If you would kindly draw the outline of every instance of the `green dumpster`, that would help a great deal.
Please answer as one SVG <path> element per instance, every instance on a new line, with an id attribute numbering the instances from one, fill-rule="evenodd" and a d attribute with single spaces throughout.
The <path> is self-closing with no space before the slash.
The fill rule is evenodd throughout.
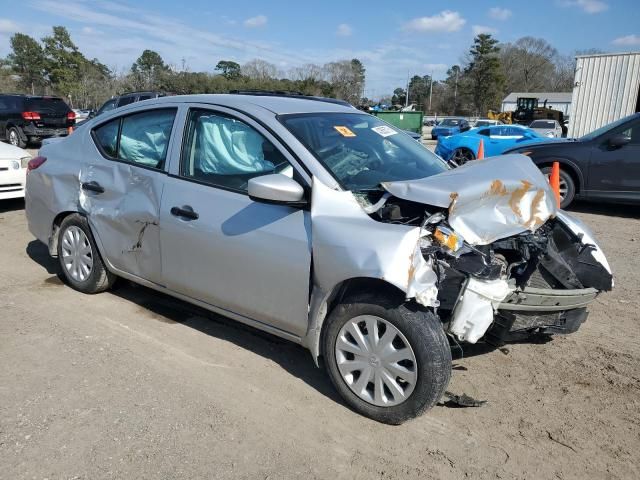
<path id="1" fill-rule="evenodd" d="M 389 123 L 401 129 L 411 131 L 420 134 L 422 133 L 423 119 L 423 111 L 417 111 L 403 112 L 395 111 L 379 111 L 370 113 Z"/>

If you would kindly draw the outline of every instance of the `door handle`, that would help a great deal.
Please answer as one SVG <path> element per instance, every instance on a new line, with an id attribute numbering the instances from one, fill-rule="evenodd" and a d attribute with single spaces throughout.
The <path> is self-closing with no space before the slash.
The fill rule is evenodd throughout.
<path id="1" fill-rule="evenodd" d="M 82 189 L 85 190 L 92 191 L 92 192 L 100 194 L 100 193 L 104 193 L 104 188 L 98 183 L 94 181 L 89 181 L 91 182 L 85 182 L 81 184 Z"/>
<path id="2" fill-rule="evenodd" d="M 194 211 L 191 206 L 186 205 L 186 206 L 179 207 L 175 206 L 171 208 L 170 212 L 173 216 L 182 217 L 191 220 L 196 220 L 199 218 L 199 214 Z"/>

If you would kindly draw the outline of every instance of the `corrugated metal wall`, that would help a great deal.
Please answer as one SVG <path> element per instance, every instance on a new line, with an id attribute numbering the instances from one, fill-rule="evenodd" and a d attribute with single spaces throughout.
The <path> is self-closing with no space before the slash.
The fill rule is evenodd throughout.
<path id="1" fill-rule="evenodd" d="M 580 137 L 598 128 L 635 112 L 638 99 L 640 84 L 640 52 L 634 53 L 577 57 L 575 80 L 572 98 L 572 111 L 569 126 L 568 137 Z"/>

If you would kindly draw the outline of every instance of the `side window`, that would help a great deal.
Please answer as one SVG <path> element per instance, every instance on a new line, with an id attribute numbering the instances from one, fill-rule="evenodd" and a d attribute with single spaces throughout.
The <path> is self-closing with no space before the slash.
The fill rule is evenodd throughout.
<path id="1" fill-rule="evenodd" d="M 505 129 L 507 127 L 503 127 L 502 126 L 498 127 L 495 127 L 491 129 L 490 136 L 493 137 L 501 137 L 506 136 Z"/>
<path id="2" fill-rule="evenodd" d="M 631 138 L 630 144 L 636 145 L 640 145 L 640 121 L 636 121 L 630 125 L 623 127 L 625 129 L 617 133 L 627 136 Z"/>
<path id="3" fill-rule="evenodd" d="M 485 136 L 490 136 L 490 129 L 484 129 L 477 132 L 479 133 L 477 134 Z"/>
<path id="4" fill-rule="evenodd" d="M 121 107 L 135 102 L 135 96 L 128 96 L 126 97 L 121 97 L 118 102 L 118 107 Z"/>
<path id="5" fill-rule="evenodd" d="M 118 160 L 143 166 L 161 169 L 166 158 L 168 145 L 175 116 L 177 110 L 172 108 L 147 111 L 117 118 L 99 126 L 93 130 L 94 139 L 108 157 Z"/>
<path id="6" fill-rule="evenodd" d="M 253 128 L 241 121 L 231 117 L 205 110 L 190 110 L 181 161 L 181 175 L 219 187 L 243 192 L 247 191 L 249 179 L 271 173 L 281 173 L 293 177 L 293 168 L 278 149 L 269 141 Z"/>
<path id="7" fill-rule="evenodd" d="M 102 125 L 94 130 L 95 138 L 97 142 L 107 155 L 113 158 L 117 158 L 117 143 L 120 119 L 116 119 Z"/>
<path id="8" fill-rule="evenodd" d="M 118 153 L 118 159 L 125 161 L 155 168 L 162 168 L 166 157 L 169 140 L 176 111 L 172 110 L 152 110 L 123 117 L 122 122 Z"/>
<path id="9" fill-rule="evenodd" d="M 101 107 L 97 113 L 97 115 L 99 115 L 105 112 L 112 110 L 116 108 L 116 101 L 117 100 L 113 99 L 108 101 Z"/>

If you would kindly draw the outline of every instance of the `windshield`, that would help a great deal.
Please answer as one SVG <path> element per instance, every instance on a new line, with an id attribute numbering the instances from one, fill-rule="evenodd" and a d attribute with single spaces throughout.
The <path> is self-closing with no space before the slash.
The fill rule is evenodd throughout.
<path id="1" fill-rule="evenodd" d="M 489 120 L 479 120 L 475 122 L 475 127 L 480 127 L 493 125 L 495 123 Z"/>
<path id="2" fill-rule="evenodd" d="M 623 124 L 631 119 L 635 114 L 633 114 L 618 120 L 614 122 L 603 126 L 587 134 L 580 138 L 580 140 L 591 140 Z"/>
<path id="3" fill-rule="evenodd" d="M 440 126 L 459 126 L 460 124 L 460 120 L 458 119 L 444 119 L 440 124 Z"/>
<path id="4" fill-rule="evenodd" d="M 555 124 L 554 121 L 538 120 L 539 121 L 535 121 L 530 124 L 530 128 L 555 128 Z"/>
<path id="5" fill-rule="evenodd" d="M 379 188 L 380 182 L 416 179 L 434 175 L 449 169 L 442 160 L 406 134 L 371 115 L 356 113 L 315 113 L 284 115 L 278 117 L 285 126 L 331 173 L 343 188 L 354 191 Z"/>

